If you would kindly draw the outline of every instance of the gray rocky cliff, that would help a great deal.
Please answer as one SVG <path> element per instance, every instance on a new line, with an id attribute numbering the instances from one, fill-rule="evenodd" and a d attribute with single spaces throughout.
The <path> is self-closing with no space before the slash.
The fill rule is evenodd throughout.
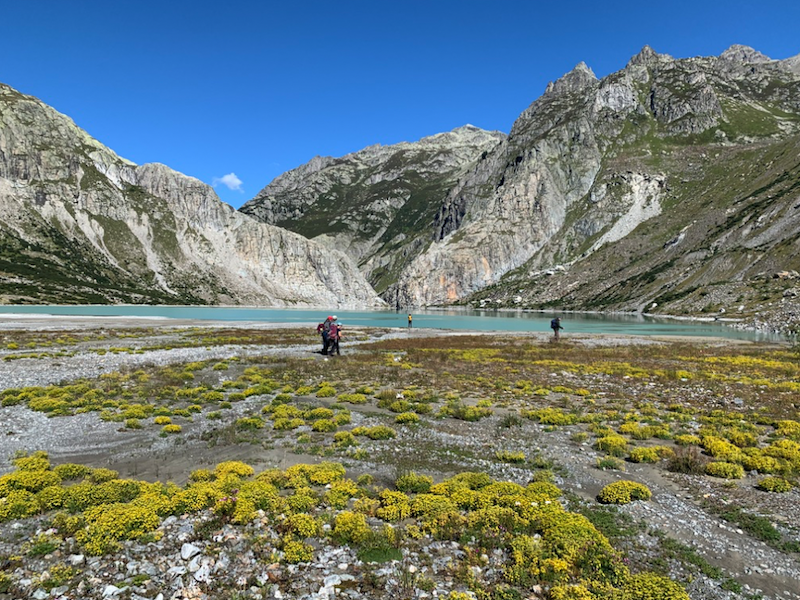
<path id="1" fill-rule="evenodd" d="M 504 276 L 511 282 L 501 288 L 527 287 L 527 281 L 555 268 L 577 271 L 604 247 L 620 244 L 644 223 L 661 216 L 685 223 L 689 215 L 675 212 L 674 200 L 699 174 L 686 145 L 705 144 L 727 148 L 776 143 L 799 132 L 798 80 L 792 60 L 774 61 L 750 48 L 736 45 L 718 57 L 674 59 L 645 47 L 625 68 L 598 81 L 584 63 L 554 83 L 516 121 L 507 139 L 480 160 L 451 190 L 437 212 L 434 241 L 407 266 L 383 297 L 396 306 L 438 305 L 462 301 L 473 294 L 500 284 Z M 529 304 L 543 301 L 533 292 L 527 292 Z M 554 290 L 544 301 L 553 302 L 563 291 Z M 515 294 L 519 302 L 526 302 L 525 295 Z M 595 293 L 584 288 L 589 298 Z"/>
<path id="2" fill-rule="evenodd" d="M 220 201 L 212 189 L 200 181 L 156 164 L 138 166 L 115 155 L 65 117 L 41 102 L 0 85 L 0 214 L 3 228 L 2 291 L 5 301 L 219 303 L 279 306 L 315 306 L 364 307 L 382 304 L 348 256 L 285 230 L 253 220 Z"/>
<path id="3" fill-rule="evenodd" d="M 362 272 L 380 292 L 391 284 L 409 261 L 430 244 L 433 233 L 435 211 L 457 179 L 506 137 L 502 133 L 485 131 L 469 125 L 452 131 L 428 137 L 416 142 L 405 142 L 389 146 L 375 145 L 337 159 L 318 158 L 277 178 L 241 208 L 242 212 L 264 221 L 289 228 L 330 247 L 343 249 L 358 263 Z"/>

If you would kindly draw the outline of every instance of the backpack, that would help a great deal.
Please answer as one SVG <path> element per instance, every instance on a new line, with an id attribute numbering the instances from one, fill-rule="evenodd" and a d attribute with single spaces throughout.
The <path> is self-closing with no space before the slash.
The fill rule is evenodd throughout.
<path id="1" fill-rule="evenodd" d="M 326 320 L 323 324 L 323 331 L 327 333 L 330 332 L 332 321 L 328 320 Z"/>
<path id="2" fill-rule="evenodd" d="M 560 325 L 557 320 L 558 319 L 552 319 L 551 322 L 550 326 L 552 329 L 556 329 L 560 327 Z"/>

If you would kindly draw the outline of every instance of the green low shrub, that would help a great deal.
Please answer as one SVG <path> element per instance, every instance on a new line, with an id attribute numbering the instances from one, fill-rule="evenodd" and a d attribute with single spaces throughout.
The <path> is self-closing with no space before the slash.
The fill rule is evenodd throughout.
<path id="1" fill-rule="evenodd" d="M 657 463 L 660 459 L 658 449 L 654 447 L 639 447 L 632 449 L 628 457 L 631 462 L 638 463 Z"/>
<path id="2" fill-rule="evenodd" d="M 337 401 L 340 402 L 354 404 L 365 404 L 367 401 L 367 396 L 363 393 L 349 393 L 345 394 L 341 394 L 337 397 Z"/>
<path id="3" fill-rule="evenodd" d="M 398 424 L 412 424 L 419 423 L 420 419 L 416 413 L 412 412 L 404 412 L 399 414 L 395 418 L 395 422 Z"/>
<path id="4" fill-rule="evenodd" d="M 318 432 L 333 432 L 337 430 L 338 426 L 336 422 L 330 419 L 319 419 L 312 424 L 312 430 Z"/>
<path id="5" fill-rule="evenodd" d="M 718 462 L 711 462 L 706 465 L 706 473 L 714 477 L 729 479 L 740 479 L 744 477 L 744 469 L 741 465 L 722 461 Z"/>
<path id="6" fill-rule="evenodd" d="M 350 432 L 354 435 L 363 435 L 373 440 L 384 440 L 396 438 L 396 431 L 390 427 L 379 425 L 380 426 L 368 427 L 356 427 Z"/>
<path id="7" fill-rule="evenodd" d="M 423 493 L 428 492 L 433 484 L 433 479 L 429 476 L 417 474 L 416 472 L 412 471 L 398 477 L 395 483 L 396 488 L 402 492 Z"/>
<path id="8" fill-rule="evenodd" d="M 694 445 L 698 446 L 701 444 L 701 440 L 698 436 L 687 434 L 682 434 L 674 436 L 674 441 L 677 445 L 682 446 L 687 446 Z"/>
<path id="9" fill-rule="evenodd" d="M 690 598 L 686 591 L 677 583 L 666 577 L 648 572 L 628 576 L 622 588 L 622 592 L 619 596 L 620 600 L 689 600 Z"/>
<path id="10" fill-rule="evenodd" d="M 698 446 L 692 445 L 677 448 L 673 455 L 669 458 L 666 466 L 668 470 L 672 472 L 697 475 L 704 474 L 708 460 L 702 453 Z"/>
<path id="11" fill-rule="evenodd" d="M 340 543 L 345 544 L 358 544 L 362 543 L 368 539 L 372 532 L 367 522 L 365 515 L 348 511 L 344 511 L 335 516 L 333 527 L 331 533 L 331 537 Z"/>
<path id="12" fill-rule="evenodd" d="M 649 489 L 644 485 L 633 481 L 621 480 L 607 485 L 601 490 L 598 496 L 598 501 L 605 504 L 626 504 L 636 500 L 649 500 L 652 494 Z"/>
<path id="13" fill-rule="evenodd" d="M 160 519 L 154 511 L 146 507 L 126 504 L 111 504 L 94 507 L 85 511 L 86 528 L 76 533 L 76 539 L 84 548 L 87 553 L 93 555 L 101 555 L 119 549 L 119 540 L 136 539 L 158 527 Z"/>
<path id="14" fill-rule="evenodd" d="M 525 453 L 521 451 L 502 451 L 496 451 L 495 456 L 499 461 L 507 463 L 516 464 L 524 463 L 526 459 Z"/>
<path id="15" fill-rule="evenodd" d="M 627 439 L 621 435 L 615 434 L 611 434 L 599 438 L 595 443 L 595 447 L 599 450 L 604 452 L 612 456 L 623 457 L 627 450 Z"/>
<path id="16" fill-rule="evenodd" d="M 616 457 L 610 456 L 596 458 L 596 468 L 603 470 L 614 470 L 625 471 L 625 466 L 624 461 Z"/>
<path id="17" fill-rule="evenodd" d="M 761 490 L 776 493 L 782 493 L 790 491 L 793 486 L 788 480 L 780 477 L 766 477 L 759 482 L 756 487 Z"/>
<path id="18" fill-rule="evenodd" d="M 257 417 L 243 417 L 236 420 L 235 425 L 237 430 L 244 431 L 255 431 L 264 428 L 265 422 L 261 418 Z"/>

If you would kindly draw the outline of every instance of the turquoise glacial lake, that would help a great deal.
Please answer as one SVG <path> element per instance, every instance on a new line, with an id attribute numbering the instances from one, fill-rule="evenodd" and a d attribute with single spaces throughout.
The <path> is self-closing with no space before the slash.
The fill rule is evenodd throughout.
<path id="1" fill-rule="evenodd" d="M 261 322 L 314 327 L 329 314 L 319 310 L 232 307 L 128 305 L 0 305 L 0 320 L 13 320 L 16 314 L 21 321 L 27 316 L 57 316 L 140 317 L 158 319 L 192 319 L 196 320 Z M 612 334 L 620 335 L 717 337 L 756 341 L 778 341 L 785 339 L 776 334 L 738 330 L 720 321 L 689 321 L 634 315 L 571 313 L 559 313 L 564 329 L 561 334 L 567 337 L 571 333 Z M 537 312 L 457 309 L 413 311 L 413 328 L 430 328 L 452 330 L 462 330 L 532 332 L 549 332 L 549 323 L 554 314 Z M 392 311 L 352 311 L 342 310 L 335 313 L 344 326 L 407 327 L 407 313 Z"/>

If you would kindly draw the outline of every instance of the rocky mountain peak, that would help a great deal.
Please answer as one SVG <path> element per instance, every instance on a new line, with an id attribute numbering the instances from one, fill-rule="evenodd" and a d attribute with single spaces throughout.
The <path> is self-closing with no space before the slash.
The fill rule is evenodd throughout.
<path id="1" fill-rule="evenodd" d="M 753 63 L 759 63 L 770 62 L 772 59 L 765 55 L 746 45 L 734 44 L 722 53 L 719 58 L 723 60 L 748 64 Z"/>
<path id="2" fill-rule="evenodd" d="M 582 61 L 569 72 L 554 82 L 549 82 L 545 94 L 559 94 L 573 92 L 578 92 L 599 81 L 591 69 L 585 62 Z"/>
<path id="3" fill-rule="evenodd" d="M 501 140 L 506 137 L 502 132 L 496 131 L 486 131 L 470 124 L 466 124 L 447 132 L 437 134 L 423 138 L 417 143 L 421 146 L 431 145 L 442 146 L 446 146 L 470 144 L 480 143 L 490 139 Z"/>
<path id="4" fill-rule="evenodd" d="M 630 59 L 627 66 L 629 67 L 640 66 L 651 66 L 660 62 L 669 60 L 673 60 L 672 57 L 666 54 L 660 54 L 654 51 L 652 47 L 646 44 L 637 54 Z"/>
<path id="5" fill-rule="evenodd" d="M 328 156 L 322 156 L 316 155 L 310 161 L 293 170 L 285 172 L 274 179 L 269 185 L 284 189 L 297 189 L 298 185 L 303 181 L 328 167 L 334 163 L 336 159 Z"/>
<path id="6" fill-rule="evenodd" d="M 781 61 L 779 62 L 783 67 L 796 74 L 800 75 L 800 54 L 794 56 Z"/>

